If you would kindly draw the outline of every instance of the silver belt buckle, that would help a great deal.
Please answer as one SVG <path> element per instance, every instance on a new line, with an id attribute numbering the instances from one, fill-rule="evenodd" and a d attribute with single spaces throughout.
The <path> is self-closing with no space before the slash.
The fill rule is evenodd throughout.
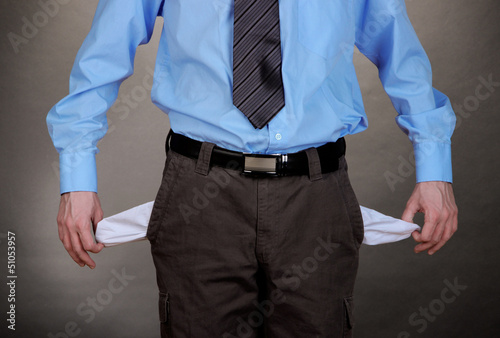
<path id="1" fill-rule="evenodd" d="M 287 154 L 261 154 L 243 153 L 244 159 L 244 165 L 243 174 L 253 176 L 282 176 L 282 169 L 286 167 L 287 159 Z"/>

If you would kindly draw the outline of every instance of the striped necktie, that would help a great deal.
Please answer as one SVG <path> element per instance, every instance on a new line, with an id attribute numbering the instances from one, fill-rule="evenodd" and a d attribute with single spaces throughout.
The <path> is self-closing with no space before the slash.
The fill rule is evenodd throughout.
<path id="1" fill-rule="evenodd" d="M 279 0 L 234 0 L 234 30 L 233 53 L 233 104 L 244 113 L 255 128 L 261 129 L 279 112 L 284 105 L 284 92 L 281 73 L 281 52 L 279 14 Z"/>

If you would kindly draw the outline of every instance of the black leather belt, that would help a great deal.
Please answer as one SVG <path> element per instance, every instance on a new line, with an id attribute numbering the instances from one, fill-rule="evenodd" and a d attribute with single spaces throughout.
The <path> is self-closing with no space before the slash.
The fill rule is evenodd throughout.
<path id="1" fill-rule="evenodd" d="M 216 166 L 241 170 L 243 174 L 253 176 L 276 176 L 309 175 L 309 163 L 308 158 L 304 150 L 295 153 L 283 154 L 253 154 L 228 150 L 214 145 L 210 161 L 210 166 Z M 327 143 L 316 148 L 320 159 L 322 173 L 334 172 L 338 169 L 340 157 L 345 154 L 345 141 L 343 137 L 334 142 Z M 170 130 L 166 142 L 166 152 L 170 147 L 173 151 L 190 158 L 197 159 L 201 148 L 202 142 L 187 137 L 183 135 L 174 133 Z"/>

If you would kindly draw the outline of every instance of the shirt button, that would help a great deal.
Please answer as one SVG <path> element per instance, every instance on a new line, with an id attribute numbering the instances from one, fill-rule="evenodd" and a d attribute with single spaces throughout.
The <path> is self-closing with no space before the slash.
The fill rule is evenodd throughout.
<path id="1" fill-rule="evenodd" d="M 279 133 L 278 132 L 275 136 L 276 140 L 278 140 L 278 141 L 282 139 L 282 135 Z"/>

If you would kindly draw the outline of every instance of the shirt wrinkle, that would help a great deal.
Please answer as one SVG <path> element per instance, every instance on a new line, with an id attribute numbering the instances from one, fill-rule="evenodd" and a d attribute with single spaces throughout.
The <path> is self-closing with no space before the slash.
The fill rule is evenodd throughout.
<path id="1" fill-rule="evenodd" d="M 151 95 L 153 102 L 169 116 L 171 125 L 176 132 L 196 139 L 224 145 L 230 150 L 272 153 L 294 152 L 333 141 L 347 134 L 359 133 L 367 128 L 367 119 L 352 60 L 354 45 L 379 68 L 381 81 L 399 115 L 412 117 L 398 120 L 398 125 L 403 131 L 408 130 L 410 141 L 416 134 L 422 142 L 449 144 L 454 127 L 454 115 L 449 98 L 432 88 L 430 63 L 407 16 L 404 0 L 340 1 L 322 1 L 320 5 L 312 1 L 280 1 L 280 16 L 283 59 L 282 70 L 285 92 L 285 106 L 263 130 L 256 130 L 244 115 L 232 103 L 232 57 L 233 18 L 232 1 L 222 2 L 191 0 L 100 0 L 92 27 L 76 58 L 71 77 L 72 86 L 69 95 L 51 109 L 47 117 L 48 128 L 56 148 L 62 153 L 70 153 L 84 144 L 92 145 L 85 151 L 96 153 L 95 144 L 103 137 L 102 126 L 106 126 L 106 112 L 116 100 L 118 93 L 110 88 L 118 87 L 132 70 L 137 46 L 150 40 L 157 15 L 163 16 L 163 27 L 156 62 L 154 81 Z M 438 179 L 451 182 L 451 150 L 439 146 L 431 157 L 417 154 L 417 180 Z M 97 178 L 89 159 L 85 158 L 76 165 L 69 166 L 61 179 L 61 191 L 71 191 L 77 186 L 95 187 Z M 97 73 L 88 67 L 97 63 L 110 66 Z M 436 138 L 430 125 L 439 126 L 444 132 Z M 440 94 L 439 100 L 435 100 L 432 90 Z M 352 97 L 348 100 L 342 97 L 347 93 Z M 80 145 L 73 142 L 80 139 Z"/>

